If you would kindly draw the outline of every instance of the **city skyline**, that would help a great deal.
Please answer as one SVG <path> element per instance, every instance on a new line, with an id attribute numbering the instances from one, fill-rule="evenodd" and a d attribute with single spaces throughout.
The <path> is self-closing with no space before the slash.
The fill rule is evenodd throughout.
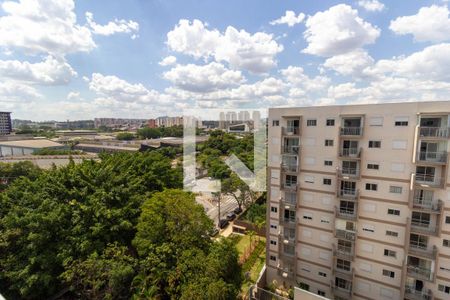
<path id="1" fill-rule="evenodd" d="M 183 109 L 201 108 L 298 106 L 436 100 L 448 100 L 450 85 L 448 53 L 450 49 L 450 25 L 448 1 L 400 1 L 392 2 L 371 0 L 351 1 L 322 1 L 315 3 L 296 1 L 226 1 L 126 1 L 54 1 L 19 0 L 1 2 L 0 15 L 0 108 L 13 112 L 13 119 L 54 120 L 92 119 L 96 117 L 133 118 L 154 118 L 160 115 L 181 114 Z M 253 11 L 250 19 L 247 11 Z"/>

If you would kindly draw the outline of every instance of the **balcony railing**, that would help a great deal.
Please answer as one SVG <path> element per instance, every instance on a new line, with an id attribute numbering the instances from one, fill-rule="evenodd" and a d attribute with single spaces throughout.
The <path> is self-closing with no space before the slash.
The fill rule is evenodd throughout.
<path id="1" fill-rule="evenodd" d="M 442 205 L 442 201 L 440 200 L 427 200 L 420 197 L 414 197 L 413 200 L 413 208 L 430 211 L 431 212 L 439 213 L 441 209 Z"/>
<path id="2" fill-rule="evenodd" d="M 283 135 L 291 136 L 292 135 L 299 135 L 300 131 L 299 127 L 282 127 L 282 131 Z"/>
<path id="3" fill-rule="evenodd" d="M 352 286 L 350 282 L 348 282 L 345 286 L 341 286 L 335 285 L 333 282 L 332 286 L 333 292 L 336 296 L 341 296 L 345 298 L 349 298 L 351 296 L 352 292 Z"/>
<path id="4" fill-rule="evenodd" d="M 444 181 L 444 178 L 436 177 L 438 176 L 426 174 L 416 173 L 415 175 L 415 179 L 416 183 L 424 185 L 434 186 L 437 187 L 441 186 Z"/>
<path id="5" fill-rule="evenodd" d="M 407 286 L 409 285 L 405 286 L 405 297 L 406 299 L 415 300 L 432 300 L 433 298 L 432 290 L 424 288 L 420 291 L 418 290 L 416 290 L 415 286 Z"/>
<path id="6" fill-rule="evenodd" d="M 282 225 L 289 228 L 294 228 L 296 227 L 296 223 L 297 223 L 295 218 L 287 218 L 283 217 L 282 219 L 281 217 Z"/>
<path id="7" fill-rule="evenodd" d="M 416 278 L 423 279 L 428 281 L 432 279 L 432 277 L 433 273 L 432 273 L 431 269 L 417 266 L 413 266 L 409 265 L 407 267 L 407 271 L 408 275 Z"/>
<path id="8" fill-rule="evenodd" d="M 355 241 L 356 237 L 356 232 L 351 231 L 347 230 L 340 229 L 336 229 L 335 232 L 335 237 L 337 238 L 341 238 L 350 241 Z"/>
<path id="9" fill-rule="evenodd" d="M 298 154 L 299 152 L 299 146 L 297 145 L 294 146 L 290 145 L 284 145 L 282 148 L 283 154 Z"/>
<path id="10" fill-rule="evenodd" d="M 340 149 L 339 155 L 342 157 L 351 158 L 360 158 L 361 150 L 361 148 L 344 148 Z"/>
<path id="11" fill-rule="evenodd" d="M 335 207 L 335 216 L 339 218 L 350 220 L 355 220 L 357 216 L 356 213 L 356 206 L 354 209 L 342 208 Z"/>
<path id="12" fill-rule="evenodd" d="M 338 192 L 338 196 L 345 199 L 355 200 L 358 198 L 359 194 L 359 190 L 355 189 L 340 188 Z"/>
<path id="13" fill-rule="evenodd" d="M 282 184 L 282 188 L 284 188 L 286 190 L 295 190 L 293 191 L 297 190 L 298 185 L 296 184 L 298 183 L 292 183 L 286 182 Z"/>
<path id="14" fill-rule="evenodd" d="M 422 137 L 426 137 L 445 138 L 449 138 L 450 136 L 450 128 L 446 127 L 420 127 L 420 136 Z"/>
<path id="15" fill-rule="evenodd" d="M 297 164 L 291 164 L 283 162 L 281 164 L 281 169 L 282 167 L 283 171 L 296 173 L 298 172 L 298 169 Z"/>
<path id="16" fill-rule="evenodd" d="M 434 152 L 424 151 L 420 151 L 418 156 L 419 160 L 420 161 L 434 163 L 446 163 L 447 161 L 447 156 L 448 156 L 447 152 Z"/>
<path id="17" fill-rule="evenodd" d="M 435 246 L 431 247 L 433 248 L 428 248 L 428 247 L 415 244 L 414 244 L 410 242 L 409 247 L 409 253 L 410 253 L 415 256 L 424 257 L 434 260 L 436 259 L 437 255 L 437 247 Z"/>
<path id="18" fill-rule="evenodd" d="M 278 273 L 280 277 L 291 279 L 295 278 L 295 275 L 293 270 L 288 268 L 279 268 Z"/>
<path id="19" fill-rule="evenodd" d="M 340 135 L 343 136 L 361 136 L 363 131 L 363 128 L 361 127 L 341 127 L 340 130 Z"/>
<path id="20" fill-rule="evenodd" d="M 337 257 L 342 258 L 346 260 L 353 261 L 354 253 L 353 248 L 344 246 L 338 244 L 338 246 L 333 245 L 333 255 L 335 255 Z"/>
<path id="21" fill-rule="evenodd" d="M 358 168 L 343 167 L 338 169 L 338 174 L 342 177 L 359 178 L 360 172 L 359 168 Z"/>
<path id="22" fill-rule="evenodd" d="M 421 222 L 421 220 L 419 220 L 411 219 L 411 231 L 419 233 L 423 233 L 425 234 L 432 235 L 436 236 L 438 233 L 438 226 Z"/>
<path id="23" fill-rule="evenodd" d="M 281 206 L 287 209 L 292 209 L 290 208 L 295 209 L 296 207 L 296 202 L 294 198 L 294 200 L 286 199 L 282 197 L 281 199 L 280 197 L 280 202 Z"/>

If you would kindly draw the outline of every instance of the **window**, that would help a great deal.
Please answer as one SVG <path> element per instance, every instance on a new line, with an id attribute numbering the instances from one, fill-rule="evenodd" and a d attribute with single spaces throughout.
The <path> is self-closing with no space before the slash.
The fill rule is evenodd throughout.
<path id="1" fill-rule="evenodd" d="M 369 148 L 381 148 L 381 141 L 369 141 Z"/>
<path id="2" fill-rule="evenodd" d="M 271 224 L 270 227 L 272 229 L 277 229 L 277 225 Z"/>
<path id="3" fill-rule="evenodd" d="M 305 283 L 301 282 L 299 284 L 299 288 L 303 289 L 307 291 L 309 291 L 309 285 Z"/>
<path id="4" fill-rule="evenodd" d="M 386 234 L 387 236 L 398 237 L 398 232 L 387 230 L 386 229 Z"/>
<path id="5" fill-rule="evenodd" d="M 327 277 L 327 274 L 323 272 L 320 272 L 319 270 L 318 275 L 322 277 Z"/>
<path id="6" fill-rule="evenodd" d="M 326 295 L 326 293 L 324 291 L 318 290 L 317 294 L 320 296 L 321 296 L 325 297 Z"/>
<path id="7" fill-rule="evenodd" d="M 385 276 L 393 278 L 395 277 L 395 272 L 389 270 L 383 269 L 382 274 Z"/>
<path id="8" fill-rule="evenodd" d="M 336 263 L 336 267 L 339 269 L 347 271 L 350 271 L 350 265 L 351 265 L 350 261 L 346 261 L 342 259 L 337 259 Z"/>
<path id="9" fill-rule="evenodd" d="M 377 184 L 367 183 L 366 184 L 366 190 L 373 191 L 377 191 Z"/>
<path id="10" fill-rule="evenodd" d="M 389 191 L 390 193 L 401 194 L 402 192 L 402 187 L 396 186 L 390 186 Z"/>
<path id="11" fill-rule="evenodd" d="M 408 124 L 409 118 L 407 117 L 396 117 L 394 122 L 395 126 L 408 126 Z"/>
<path id="12" fill-rule="evenodd" d="M 334 140 L 328 139 L 326 139 L 325 142 L 325 146 L 330 146 L 331 148 L 334 144 Z"/>
<path id="13" fill-rule="evenodd" d="M 382 126 L 383 124 L 383 117 L 371 117 L 369 120 L 369 125 L 372 126 Z"/>
<path id="14" fill-rule="evenodd" d="M 271 255 L 270 258 L 270 260 L 275 261 L 276 261 L 276 256 Z"/>
<path id="15" fill-rule="evenodd" d="M 270 244 L 273 245 L 277 245 L 277 242 L 274 240 L 270 240 Z"/>
<path id="16" fill-rule="evenodd" d="M 277 213 L 277 207 L 272 206 L 271 208 L 271 212 Z"/>
<path id="17" fill-rule="evenodd" d="M 317 120 L 315 119 L 310 119 L 308 120 L 307 121 L 307 126 L 316 126 L 317 124 Z"/>
<path id="18" fill-rule="evenodd" d="M 304 266 L 304 267 L 301 268 L 301 270 L 306 272 L 310 273 L 310 270 Z"/>
<path id="19" fill-rule="evenodd" d="M 388 215 L 391 215 L 400 216 L 400 210 L 394 209 L 388 209 Z"/>
<path id="20" fill-rule="evenodd" d="M 374 233 L 374 227 L 370 225 L 363 225 L 362 230 L 368 232 Z"/>
<path id="21" fill-rule="evenodd" d="M 323 180 L 323 184 L 326 185 L 331 185 L 332 184 L 332 180 L 328 178 L 324 178 Z"/>
<path id="22" fill-rule="evenodd" d="M 445 218 L 445 222 L 446 224 L 450 224 L 450 216 L 446 216 Z"/>
<path id="23" fill-rule="evenodd" d="M 327 119 L 326 122 L 326 126 L 335 126 L 335 119 Z"/>
<path id="24" fill-rule="evenodd" d="M 379 165 L 377 164 L 376 164 L 371 163 L 367 164 L 367 169 L 379 170 Z"/>
<path id="25" fill-rule="evenodd" d="M 450 294 L 450 286 L 445 286 L 441 284 L 438 285 L 438 290 L 444 293 Z"/>
<path id="26" fill-rule="evenodd" d="M 305 176 L 304 180 L 306 184 L 307 183 L 314 183 L 314 176 Z"/>
<path id="27" fill-rule="evenodd" d="M 384 256 L 392 257 L 396 258 L 396 251 L 391 250 L 387 249 L 384 249 Z"/>
<path id="28" fill-rule="evenodd" d="M 444 239 L 443 242 L 443 246 L 446 247 L 450 247 L 450 240 Z"/>
<path id="29" fill-rule="evenodd" d="M 273 120 L 272 125 L 273 126 L 279 126 L 279 120 Z"/>
<path id="30" fill-rule="evenodd" d="M 332 166 L 333 165 L 333 161 L 329 160 L 325 160 L 324 163 L 325 166 Z"/>
<path id="31" fill-rule="evenodd" d="M 304 214 L 303 217 L 303 219 L 312 220 L 312 215 L 308 214 Z"/>

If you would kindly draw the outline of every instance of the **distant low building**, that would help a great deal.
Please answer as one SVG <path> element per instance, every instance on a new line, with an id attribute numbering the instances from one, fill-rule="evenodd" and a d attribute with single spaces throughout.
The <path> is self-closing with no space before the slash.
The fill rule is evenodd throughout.
<path id="1" fill-rule="evenodd" d="M 0 112 L 0 135 L 6 135 L 11 134 L 12 130 L 11 113 L 9 112 Z"/>
<path id="2" fill-rule="evenodd" d="M 29 155 L 34 153 L 37 151 L 44 149 L 53 149 L 57 150 L 68 149 L 65 145 L 45 139 L 31 139 L 29 140 L 24 140 L 4 141 L 0 141 L 0 157 L 21 156 Z"/>

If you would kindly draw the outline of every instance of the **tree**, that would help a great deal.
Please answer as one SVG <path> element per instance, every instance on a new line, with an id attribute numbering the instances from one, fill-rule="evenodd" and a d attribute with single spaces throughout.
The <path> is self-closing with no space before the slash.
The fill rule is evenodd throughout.
<path id="1" fill-rule="evenodd" d="M 134 139 L 135 137 L 136 136 L 132 133 L 128 132 L 121 132 L 117 134 L 116 137 L 117 140 L 122 140 L 129 141 Z"/>
<path id="2" fill-rule="evenodd" d="M 222 191 L 226 194 L 231 195 L 236 201 L 240 209 L 242 209 L 242 206 L 246 206 L 246 205 L 255 201 L 256 195 L 245 182 L 240 179 L 236 174 L 232 173 L 229 178 L 222 181 Z"/>

